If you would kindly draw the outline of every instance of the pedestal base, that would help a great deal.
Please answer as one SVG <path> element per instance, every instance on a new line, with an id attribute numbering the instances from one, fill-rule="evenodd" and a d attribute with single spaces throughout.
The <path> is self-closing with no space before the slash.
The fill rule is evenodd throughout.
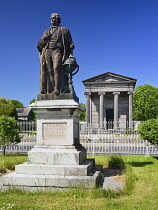
<path id="1" fill-rule="evenodd" d="M 95 188 L 97 183 L 97 177 L 99 177 L 99 173 L 98 171 L 92 176 L 73 176 L 53 175 L 40 175 L 22 174 L 12 173 L 5 176 L 4 175 L 2 179 L 3 185 L 3 190 L 16 189 L 24 190 L 29 191 L 53 191 L 61 189 L 78 188 L 83 188 L 81 187 L 88 188 Z"/>
<path id="2" fill-rule="evenodd" d="M 83 146 L 79 145 L 77 146 L 35 146 L 32 150 L 28 152 L 28 162 L 31 164 L 35 164 L 60 165 L 78 165 L 82 163 L 85 160 L 86 156 L 86 150 Z"/>
<path id="3" fill-rule="evenodd" d="M 86 152 L 85 148 L 80 145 L 78 146 L 62 146 L 64 147 L 59 146 L 51 148 L 47 147 L 41 147 L 37 146 L 31 150 L 28 154 L 28 158 L 29 162 L 18 165 L 15 168 L 15 172 L 2 176 L 3 190 L 11 189 L 9 188 L 17 189 L 33 191 L 37 191 L 41 190 L 52 191 L 62 189 L 78 187 L 95 188 L 99 182 L 100 184 L 103 183 L 103 178 L 101 175 L 100 171 L 93 171 L 93 167 L 96 165 L 94 159 L 86 159 Z"/>
<path id="4" fill-rule="evenodd" d="M 77 103 L 79 102 L 79 98 L 77 97 L 75 93 L 61 93 L 58 95 L 51 93 L 47 94 L 39 94 L 37 95 L 37 99 L 38 101 L 45 100 L 73 100 L 77 102 Z"/>
<path id="5" fill-rule="evenodd" d="M 86 150 L 79 142 L 79 116 L 82 110 L 78 103 L 72 100 L 68 101 L 63 101 L 56 100 L 52 101 L 51 100 L 47 101 L 38 101 L 34 106 L 37 110 L 37 144 L 32 150 L 28 152 L 28 163 L 20 164 L 15 167 L 15 171 L 16 172 L 2 176 L 3 190 L 13 188 L 32 191 L 37 191 L 41 190 L 52 191 L 60 189 L 64 189 L 78 187 L 95 188 L 99 184 L 103 183 L 103 178 L 100 172 L 93 170 L 95 163 L 94 159 L 86 159 Z"/>

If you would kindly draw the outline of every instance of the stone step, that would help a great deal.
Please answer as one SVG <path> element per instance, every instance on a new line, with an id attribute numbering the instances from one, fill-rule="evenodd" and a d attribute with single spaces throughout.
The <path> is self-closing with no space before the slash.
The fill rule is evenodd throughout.
<path id="1" fill-rule="evenodd" d="M 31 164 L 37 164 L 56 165 L 78 165 L 82 163 L 86 158 L 86 150 L 85 148 L 81 146 L 69 148 L 65 147 L 65 148 L 60 147 L 55 148 L 51 148 L 42 146 L 35 146 L 33 149 L 28 152 L 28 162 Z"/>
<path id="2" fill-rule="evenodd" d="M 92 159 L 87 159 L 80 165 L 54 165 L 36 164 L 31 164 L 27 163 L 18 165 L 15 166 L 15 170 L 16 174 L 26 174 L 43 175 L 55 175 L 72 176 L 84 176 L 88 175 L 88 174 L 91 170 L 94 165 L 94 160 Z"/>
<path id="3" fill-rule="evenodd" d="M 56 188 L 71 188 L 78 187 L 95 188 L 96 186 L 96 182 L 98 177 L 100 177 L 100 172 L 98 171 L 96 171 L 93 176 L 72 176 L 46 175 L 42 175 L 22 174 L 17 174 L 14 172 L 3 176 L 2 179 L 3 187 L 7 189 L 8 188 L 9 189 L 13 188 L 15 189 L 19 189 L 28 190 L 25 188 L 30 188 L 31 186 L 32 191 L 41 190 L 49 190 L 53 190 Z"/>

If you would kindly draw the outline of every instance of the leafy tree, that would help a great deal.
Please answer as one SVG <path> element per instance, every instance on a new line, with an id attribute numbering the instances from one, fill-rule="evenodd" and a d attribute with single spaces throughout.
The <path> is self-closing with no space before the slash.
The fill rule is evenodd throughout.
<path id="1" fill-rule="evenodd" d="M 158 88 L 152 86 L 147 84 L 139 86 L 135 89 L 133 102 L 134 108 L 134 119 L 138 120 L 143 121 L 151 119 L 156 119 L 154 118 L 158 117 Z"/>
<path id="2" fill-rule="evenodd" d="M 0 97 L 0 116 L 4 115 L 5 116 L 15 117 L 17 120 L 17 114 L 16 109 L 14 105 L 11 100 L 8 100 L 3 97 Z"/>
<path id="3" fill-rule="evenodd" d="M 0 103 L 7 101 L 6 100 L 6 98 L 4 97 L 0 97 Z"/>
<path id="4" fill-rule="evenodd" d="M 0 119 L 0 144 L 2 145 L 3 149 L 3 154 L 5 155 L 6 146 L 16 143 L 19 143 L 20 142 L 20 138 L 19 134 L 18 127 L 16 120 L 14 118 L 6 116 L 1 116 Z"/>
<path id="5" fill-rule="evenodd" d="M 158 146 L 158 118 L 156 119 L 151 119 L 141 123 L 138 127 L 138 131 L 141 135 L 140 138 L 148 141 L 152 144 Z"/>
<path id="6" fill-rule="evenodd" d="M 36 100 L 37 99 L 32 99 L 30 102 L 30 104 L 34 103 Z"/>
<path id="7" fill-rule="evenodd" d="M 86 116 L 86 111 L 83 111 L 80 115 L 80 121 L 85 121 L 86 119 L 85 120 Z M 86 108 L 86 105 L 81 103 L 79 104 L 84 108 Z"/>
<path id="8" fill-rule="evenodd" d="M 10 101 L 14 104 L 15 108 L 24 108 L 23 103 L 17 100 L 12 100 Z"/>

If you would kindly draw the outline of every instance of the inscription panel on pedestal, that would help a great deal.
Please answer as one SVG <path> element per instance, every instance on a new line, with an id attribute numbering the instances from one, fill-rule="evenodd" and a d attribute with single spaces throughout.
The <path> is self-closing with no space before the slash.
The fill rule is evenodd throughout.
<path id="1" fill-rule="evenodd" d="M 67 123 L 43 123 L 43 127 L 42 125 L 43 129 L 42 129 L 43 131 L 43 139 L 46 140 L 66 139 L 67 137 Z"/>

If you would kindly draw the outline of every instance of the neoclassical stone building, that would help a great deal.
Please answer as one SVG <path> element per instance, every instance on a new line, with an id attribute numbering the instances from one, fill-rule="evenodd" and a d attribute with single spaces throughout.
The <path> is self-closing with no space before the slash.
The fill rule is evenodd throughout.
<path id="1" fill-rule="evenodd" d="M 87 124 L 91 124 L 94 129 L 99 127 L 107 129 L 112 128 L 116 129 L 119 128 L 126 128 L 126 122 L 129 122 L 129 125 L 132 125 L 133 117 L 133 93 L 136 83 L 136 79 L 109 72 L 103 74 L 84 80 L 83 83 L 85 85 L 86 105 L 86 118 Z M 107 127 L 110 125 L 106 122 L 113 122 L 111 127 Z"/>

